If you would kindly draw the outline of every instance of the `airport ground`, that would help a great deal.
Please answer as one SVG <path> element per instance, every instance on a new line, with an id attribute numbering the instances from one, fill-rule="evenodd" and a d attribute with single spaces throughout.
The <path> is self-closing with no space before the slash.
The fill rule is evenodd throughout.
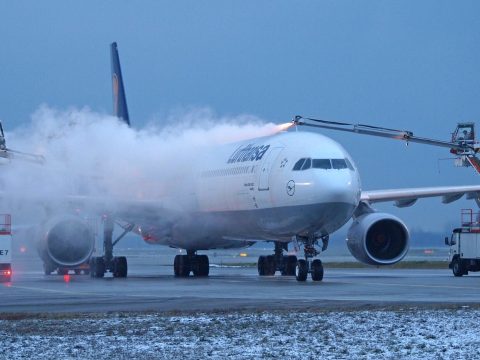
<path id="1" fill-rule="evenodd" d="M 13 282 L 0 285 L 0 343 L 8 358 L 44 357 L 85 358 L 170 358 L 180 356 L 187 358 L 304 358 L 419 358 L 429 354 L 429 358 L 462 358 L 479 356 L 476 319 L 480 316 L 480 273 L 457 278 L 453 276 L 441 254 L 446 267 L 433 269 L 351 268 L 329 268 L 329 263 L 339 263 L 346 260 L 336 255 L 324 258 L 325 276 L 323 282 L 298 283 L 294 277 L 258 277 L 255 267 L 249 266 L 262 250 L 251 250 L 211 253 L 211 266 L 209 278 L 174 278 L 172 267 L 174 249 L 159 248 L 153 251 L 127 250 L 123 253 L 129 257 L 129 277 L 125 279 L 94 279 L 84 275 L 74 276 L 43 275 L 40 261 L 33 255 L 16 256 Z"/>
<path id="2" fill-rule="evenodd" d="M 14 260 L 14 274 L 12 283 L 1 284 L 2 300 L 0 304 L 0 313 L 31 312 L 93 312 L 116 311 L 202 311 L 255 309 L 260 310 L 276 310 L 289 309 L 306 310 L 330 308 L 359 308 L 371 306 L 395 306 L 399 304 L 421 305 L 480 304 L 480 274 L 472 273 L 461 278 L 454 277 L 444 261 L 444 269 L 399 269 L 370 267 L 366 268 L 329 268 L 329 262 L 338 267 L 340 256 L 324 257 L 325 274 L 324 281 L 299 283 L 294 277 L 271 276 L 259 277 L 255 267 L 249 266 L 264 249 L 235 250 L 210 253 L 210 276 L 206 278 L 174 278 L 172 264 L 176 250 L 163 248 L 123 250 L 129 261 L 129 276 L 125 279 L 112 278 L 110 273 L 104 279 L 94 279 L 84 275 L 71 275 L 67 277 L 43 274 L 41 262 L 35 254 L 17 256 Z"/>

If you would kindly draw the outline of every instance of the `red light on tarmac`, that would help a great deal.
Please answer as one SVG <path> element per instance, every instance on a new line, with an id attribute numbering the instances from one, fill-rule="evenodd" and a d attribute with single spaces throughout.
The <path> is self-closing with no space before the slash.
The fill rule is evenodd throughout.
<path id="1" fill-rule="evenodd" d="M 70 281 L 70 276 L 69 274 L 65 274 L 63 277 L 63 279 L 65 283 L 69 283 Z"/>

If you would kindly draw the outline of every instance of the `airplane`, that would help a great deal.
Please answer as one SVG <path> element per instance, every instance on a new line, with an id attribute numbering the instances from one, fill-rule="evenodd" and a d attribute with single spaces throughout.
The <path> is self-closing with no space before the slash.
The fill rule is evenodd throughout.
<path id="1" fill-rule="evenodd" d="M 366 191 L 362 189 L 359 171 L 351 155 L 338 142 L 318 133 L 287 130 L 298 125 L 298 120 L 279 127 L 284 130 L 273 135 L 217 146 L 208 152 L 190 154 L 190 178 L 177 184 L 170 184 L 169 197 L 152 197 L 148 199 L 105 199 L 84 195 L 70 195 L 68 201 L 76 210 L 87 204 L 97 206 L 103 217 L 103 256 L 92 256 L 95 240 L 91 230 L 83 218 L 74 213 L 52 217 L 39 241 L 39 253 L 47 266 L 70 267 L 89 261 L 91 277 L 101 278 L 109 271 L 116 277 L 127 277 L 128 267 L 126 258 L 113 255 L 114 246 L 129 232 L 140 235 L 147 243 L 168 246 L 186 250 L 186 254 L 174 256 L 173 270 L 176 277 L 203 277 L 209 275 L 209 257 L 197 253 L 204 250 L 247 247 L 258 241 L 274 242 L 272 255 L 258 257 L 258 272 L 259 276 L 272 276 L 279 270 L 282 275 L 293 276 L 300 282 L 306 281 L 309 274 L 313 281 L 322 281 L 324 274 L 323 263 L 316 257 L 327 249 L 330 235 L 352 220 L 347 239 L 348 248 L 354 257 L 362 263 L 380 266 L 391 265 L 402 260 L 409 250 L 409 232 L 405 222 L 393 215 L 377 211 L 371 206 L 378 202 L 393 202 L 400 207 L 412 206 L 419 198 L 442 197 L 443 203 L 450 203 L 465 195 L 478 201 L 480 197 L 480 185 L 435 187 Z M 112 42 L 111 51 L 114 115 L 129 127 L 130 123 L 117 46 Z M 303 258 L 286 254 L 288 243 L 303 246 Z M 124 231 L 114 240 L 113 231 L 116 224 Z"/>

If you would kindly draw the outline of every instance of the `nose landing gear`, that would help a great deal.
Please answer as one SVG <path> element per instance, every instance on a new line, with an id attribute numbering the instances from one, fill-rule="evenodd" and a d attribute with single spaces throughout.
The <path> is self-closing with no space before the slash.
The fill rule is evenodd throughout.
<path id="1" fill-rule="evenodd" d="M 318 243 L 318 238 L 312 235 L 313 236 L 303 237 L 297 236 L 296 238 L 297 242 L 302 242 L 304 246 L 304 253 L 305 259 L 299 259 L 296 264 L 295 273 L 297 281 L 305 282 L 307 278 L 309 272 L 313 281 L 320 281 L 323 279 L 324 271 L 323 265 L 320 259 L 311 259 L 327 249 L 328 245 L 329 236 L 325 235 L 319 238 L 322 240 L 322 248 L 319 252 L 315 247 Z"/>

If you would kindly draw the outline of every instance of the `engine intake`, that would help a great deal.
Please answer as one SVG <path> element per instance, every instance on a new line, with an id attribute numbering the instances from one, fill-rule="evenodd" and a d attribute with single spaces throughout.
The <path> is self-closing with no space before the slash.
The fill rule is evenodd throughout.
<path id="1" fill-rule="evenodd" d="M 58 218 L 48 222 L 43 231 L 37 247 L 40 255 L 44 261 L 55 265 L 67 267 L 75 267 L 87 261 L 90 257 L 94 249 L 95 243 L 95 238 L 91 229 L 87 223 L 80 218 L 66 216 L 68 217 Z"/>
<path id="2" fill-rule="evenodd" d="M 347 239 L 347 245 L 352 255 L 358 260 L 363 263 L 373 265 L 391 265 L 396 263 L 403 259 L 407 253 L 409 248 L 409 233 L 407 228 L 403 222 L 395 216 L 385 213 L 368 213 L 355 219 L 348 232 Z"/>

